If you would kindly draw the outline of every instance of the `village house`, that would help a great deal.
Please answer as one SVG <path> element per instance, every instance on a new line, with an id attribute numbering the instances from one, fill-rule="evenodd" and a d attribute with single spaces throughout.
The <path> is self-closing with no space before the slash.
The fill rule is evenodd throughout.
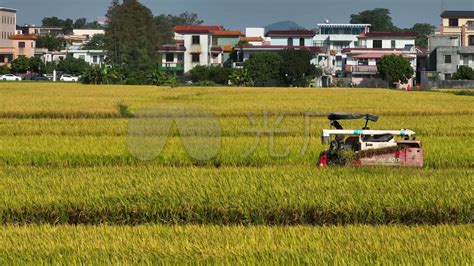
<path id="1" fill-rule="evenodd" d="M 415 47 L 415 40 L 416 36 L 414 33 L 394 32 L 370 32 L 359 36 L 358 47 L 344 49 L 341 51 L 347 55 L 347 61 L 344 70 L 346 77 L 350 79 L 351 83 L 355 86 L 378 87 L 388 86 L 379 76 L 377 64 L 384 56 L 393 54 L 402 56 L 409 61 L 415 73 L 417 68 L 417 50 Z M 403 88 L 413 87 L 415 75 L 405 84 L 398 84 Z"/>

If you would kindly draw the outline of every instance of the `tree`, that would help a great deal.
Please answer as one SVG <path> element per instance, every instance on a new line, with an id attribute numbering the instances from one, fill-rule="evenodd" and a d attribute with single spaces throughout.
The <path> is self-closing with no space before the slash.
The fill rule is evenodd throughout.
<path id="1" fill-rule="evenodd" d="M 178 83 L 176 76 L 161 71 L 155 70 L 150 74 L 149 79 L 150 83 L 157 86 L 164 85 L 174 85 Z"/>
<path id="2" fill-rule="evenodd" d="M 37 73 L 43 73 L 45 70 L 45 65 L 41 58 L 37 57 L 33 57 L 29 59 L 30 71 Z"/>
<path id="3" fill-rule="evenodd" d="M 401 55 L 386 55 L 378 62 L 377 67 L 378 65 L 378 70 L 383 80 L 387 81 L 390 84 L 401 82 L 399 83 L 405 84 L 413 77 L 414 71 L 411 66 L 410 62 Z"/>
<path id="4" fill-rule="evenodd" d="M 30 69 L 30 59 L 24 56 L 19 56 L 19 57 L 12 61 L 11 64 L 11 69 L 12 73 L 25 73 L 29 71 Z"/>
<path id="5" fill-rule="evenodd" d="M 37 40 L 36 41 L 36 47 L 39 48 L 44 48 L 49 50 L 47 51 L 58 51 L 62 50 L 65 46 L 65 40 L 62 38 L 49 34 L 51 35 L 42 36 L 38 36 Z"/>
<path id="6" fill-rule="evenodd" d="M 357 14 L 352 14 L 351 17 L 350 23 L 357 24 L 369 24 L 373 25 L 371 26 L 372 31 L 386 32 L 399 31 L 399 29 L 393 24 L 392 19 L 390 15 L 390 10 L 383 8 L 375 8 L 377 9 L 363 11 Z"/>
<path id="7" fill-rule="evenodd" d="M 73 32 L 74 26 L 74 22 L 72 19 L 68 19 L 70 18 L 64 20 L 54 16 L 55 17 L 45 17 L 42 21 L 42 25 L 46 27 L 61 27 L 63 31 L 64 34 L 70 34 Z"/>
<path id="8" fill-rule="evenodd" d="M 471 68 L 467 66 L 460 66 L 456 73 L 454 73 L 451 79 L 456 80 L 474 80 L 474 70 Z"/>
<path id="9" fill-rule="evenodd" d="M 92 65 L 88 66 L 81 77 L 81 82 L 84 84 L 110 84 L 117 83 L 121 81 L 121 75 L 117 68 L 110 66 L 106 66 Z"/>
<path id="10" fill-rule="evenodd" d="M 428 37 L 434 33 L 436 28 L 432 25 L 427 23 L 416 23 L 412 28 L 407 30 L 407 31 L 412 32 L 416 34 L 416 45 L 423 48 L 427 48 L 428 46 Z"/>
<path id="11" fill-rule="evenodd" d="M 88 43 L 84 44 L 81 49 L 84 50 L 104 50 L 106 45 L 106 40 L 105 35 L 101 34 L 97 34 L 93 36 Z"/>
<path id="12" fill-rule="evenodd" d="M 232 85 L 239 86 L 252 86 L 253 84 L 250 76 L 247 70 L 245 69 L 234 69 L 232 73 L 229 77 L 229 81 L 230 81 Z"/>
<path id="13" fill-rule="evenodd" d="M 311 61 L 314 57 L 310 51 L 305 49 L 297 50 L 287 49 L 289 50 L 284 50 L 279 53 L 283 60 L 280 70 L 280 77 L 281 83 L 287 86 L 304 87 L 308 87 L 310 80 L 314 79 L 318 73 L 316 66 L 311 63 Z"/>
<path id="14" fill-rule="evenodd" d="M 159 45 L 160 44 L 168 43 L 173 41 L 174 34 L 173 31 L 173 27 L 180 25 L 201 25 L 203 22 L 203 20 L 200 20 L 197 14 L 188 12 L 184 12 L 177 16 L 169 14 L 162 14 L 154 18 L 156 26 L 159 29 L 158 34 Z"/>
<path id="15" fill-rule="evenodd" d="M 254 53 L 244 64 L 244 68 L 249 74 L 255 86 L 264 86 L 274 84 L 278 84 L 281 66 L 283 62 L 283 58 L 279 55 L 275 53 L 268 52 Z"/>
<path id="16" fill-rule="evenodd" d="M 57 64 L 57 70 L 68 74 L 75 75 L 80 75 L 84 73 L 88 68 L 89 64 L 82 59 L 77 59 L 71 56 L 69 56 L 62 60 Z"/>
<path id="17" fill-rule="evenodd" d="M 156 58 L 157 56 L 156 49 L 158 46 L 158 32 L 152 12 L 145 6 L 141 4 L 136 0 L 124 0 L 122 4 L 117 1 L 113 1 L 107 14 L 109 22 L 105 30 L 106 48 L 109 52 L 108 56 L 112 63 L 126 66 L 127 80 L 133 84 L 146 83 L 146 75 L 154 66 L 157 62 Z"/>

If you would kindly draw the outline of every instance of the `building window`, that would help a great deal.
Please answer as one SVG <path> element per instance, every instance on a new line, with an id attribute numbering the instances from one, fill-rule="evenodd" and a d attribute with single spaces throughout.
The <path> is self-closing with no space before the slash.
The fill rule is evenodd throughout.
<path id="1" fill-rule="evenodd" d="M 167 53 L 166 56 L 166 62 L 174 62 L 174 54 L 172 53 Z"/>
<path id="2" fill-rule="evenodd" d="M 31 48 L 35 48 L 34 45 L 35 47 L 35 43 L 33 42 L 31 42 Z"/>
<path id="3" fill-rule="evenodd" d="M 25 42 L 19 42 L 18 45 L 19 48 L 25 48 L 26 45 Z"/>
<path id="4" fill-rule="evenodd" d="M 451 55 L 445 55 L 445 63 L 447 64 L 451 64 L 452 62 L 452 60 Z"/>
<path id="5" fill-rule="evenodd" d="M 397 41 L 393 40 L 391 42 L 391 48 L 394 49 L 396 48 L 396 42 Z"/>
<path id="6" fill-rule="evenodd" d="M 373 48 L 382 48 L 382 40 L 373 40 Z"/>
<path id="7" fill-rule="evenodd" d="M 200 43 L 200 36 L 192 36 L 192 44 L 195 45 L 199 45 Z"/>
<path id="8" fill-rule="evenodd" d="M 97 63 L 98 61 L 98 57 L 97 56 L 93 56 L 93 63 Z"/>
<path id="9" fill-rule="evenodd" d="M 299 46 L 300 46 L 304 47 L 305 45 L 305 39 L 304 38 L 300 38 L 299 42 Z"/>
<path id="10" fill-rule="evenodd" d="M 287 45 L 289 46 L 293 46 L 293 38 L 289 37 L 291 38 L 288 38 Z"/>
<path id="11" fill-rule="evenodd" d="M 470 46 L 474 46 L 474 35 L 470 35 L 468 38 L 468 45 Z"/>
<path id="12" fill-rule="evenodd" d="M 200 54 L 198 53 L 194 53 L 190 55 L 192 55 L 192 63 L 199 63 L 200 61 Z"/>
<path id="13" fill-rule="evenodd" d="M 366 58 L 364 59 L 359 59 L 358 61 L 358 65 L 361 66 L 368 66 L 369 62 L 370 61 Z"/>
<path id="14" fill-rule="evenodd" d="M 452 76 L 451 74 L 445 74 L 445 80 L 450 80 Z"/>
<path id="15" fill-rule="evenodd" d="M 181 62 L 184 61 L 184 54 L 180 53 L 177 55 L 178 62 L 181 61 Z"/>
<path id="16" fill-rule="evenodd" d="M 456 18 L 453 18 L 449 19 L 449 26 L 452 27 L 458 27 L 459 25 L 458 19 Z"/>

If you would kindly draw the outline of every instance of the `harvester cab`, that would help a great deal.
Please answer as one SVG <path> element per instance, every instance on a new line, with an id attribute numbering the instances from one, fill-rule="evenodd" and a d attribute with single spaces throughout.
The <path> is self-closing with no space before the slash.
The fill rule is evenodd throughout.
<path id="1" fill-rule="evenodd" d="M 322 135 L 322 143 L 330 146 L 329 149 L 321 153 L 318 164 L 321 168 L 330 165 L 376 166 L 396 166 L 423 167 L 423 152 L 421 142 L 416 140 L 415 133 L 411 130 L 407 129 L 397 130 L 369 130 L 369 122 L 377 122 L 379 118 L 375 115 L 371 114 L 358 114 L 332 113 L 328 117 L 331 123 L 331 129 L 324 129 Z M 339 121 L 344 120 L 359 120 L 357 119 L 365 120 L 365 126 L 361 129 L 345 130 Z"/>

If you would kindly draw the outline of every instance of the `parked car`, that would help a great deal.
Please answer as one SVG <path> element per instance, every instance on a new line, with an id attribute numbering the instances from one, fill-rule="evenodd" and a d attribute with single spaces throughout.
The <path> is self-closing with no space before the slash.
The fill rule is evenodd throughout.
<path id="1" fill-rule="evenodd" d="M 0 76 L 0 80 L 7 81 L 21 81 L 22 79 L 21 77 L 11 74 L 8 74 Z"/>
<path id="2" fill-rule="evenodd" d="M 47 81 L 51 80 L 47 77 L 43 75 L 39 75 L 31 77 L 31 80 L 34 81 Z"/>
<path id="3" fill-rule="evenodd" d="M 49 79 L 47 80 L 51 80 L 52 81 L 54 77 L 54 75 L 52 74 L 44 74 L 45 77 Z"/>
<path id="4" fill-rule="evenodd" d="M 77 77 L 67 74 L 65 74 L 61 76 L 60 81 L 65 82 L 77 82 L 79 81 L 79 77 Z"/>

